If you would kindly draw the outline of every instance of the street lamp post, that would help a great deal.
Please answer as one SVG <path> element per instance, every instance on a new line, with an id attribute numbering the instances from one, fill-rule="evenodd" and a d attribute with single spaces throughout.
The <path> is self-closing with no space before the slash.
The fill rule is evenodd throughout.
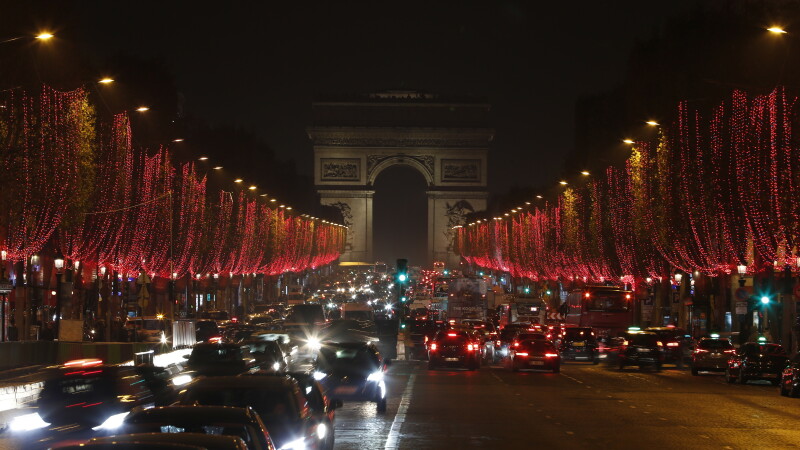
<path id="1" fill-rule="evenodd" d="M 54 333 L 57 338 L 59 335 L 61 315 L 61 298 L 62 282 L 64 263 L 64 256 L 59 252 L 54 259 L 54 264 L 56 271 L 56 287 L 55 310 L 55 320 Z"/>
<path id="2" fill-rule="evenodd" d="M 213 291 L 214 311 L 218 310 L 217 298 L 218 292 L 218 282 L 219 274 L 214 272 L 213 277 Z"/>

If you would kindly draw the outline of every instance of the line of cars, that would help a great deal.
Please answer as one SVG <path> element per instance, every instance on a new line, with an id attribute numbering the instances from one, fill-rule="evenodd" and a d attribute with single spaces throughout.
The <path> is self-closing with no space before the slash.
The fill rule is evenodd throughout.
<path id="1" fill-rule="evenodd" d="M 334 444 L 335 410 L 342 406 L 342 400 L 375 402 L 378 413 L 387 409 L 387 389 L 384 375 L 391 363 L 382 357 L 373 343 L 365 341 L 339 343 L 331 340 L 322 342 L 304 339 L 304 351 L 314 354 L 312 369 L 300 372 L 290 370 L 290 363 L 298 352 L 298 344 L 284 330 L 227 322 L 224 327 L 198 326 L 198 333 L 204 332 L 204 342 L 196 344 L 183 362 L 169 368 L 109 365 L 95 359 L 71 361 L 49 371 L 35 412 L 18 417 L 11 423 L 11 431 L 27 441 L 38 443 L 31 448 L 46 448 L 46 443 L 65 439 L 86 442 L 80 445 L 102 447 L 118 441 L 130 448 L 159 448 L 163 445 L 196 445 L 207 435 L 209 448 L 286 449 L 332 449 Z M 314 324 L 303 330 L 315 335 L 324 333 Z M 66 437 L 62 430 L 73 430 Z"/>

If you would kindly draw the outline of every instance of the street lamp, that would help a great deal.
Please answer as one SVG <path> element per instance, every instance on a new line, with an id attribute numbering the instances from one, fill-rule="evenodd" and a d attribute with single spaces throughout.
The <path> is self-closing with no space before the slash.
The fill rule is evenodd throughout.
<path id="1" fill-rule="evenodd" d="M 787 32 L 782 27 L 778 26 L 773 26 L 769 28 L 766 30 L 774 34 L 786 34 Z"/>
<path id="2" fill-rule="evenodd" d="M 739 275 L 739 285 L 740 287 L 744 287 L 745 283 L 745 278 L 744 278 L 747 272 L 747 266 L 743 264 L 741 264 L 737 266 L 737 271 Z"/>
<path id="3" fill-rule="evenodd" d="M 59 334 L 59 328 L 61 317 L 61 291 L 64 263 L 64 256 L 59 252 L 55 255 L 54 264 L 56 271 L 56 295 L 55 301 L 56 305 L 55 318 L 55 325 L 54 330 L 57 337 Z"/>

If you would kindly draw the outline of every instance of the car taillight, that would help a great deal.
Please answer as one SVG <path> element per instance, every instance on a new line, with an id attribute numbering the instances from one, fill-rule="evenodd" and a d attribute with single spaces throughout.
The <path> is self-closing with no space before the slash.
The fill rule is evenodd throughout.
<path id="1" fill-rule="evenodd" d="M 558 357 L 559 355 L 556 353 L 545 353 L 545 357 L 550 358 Z"/>
<path id="2" fill-rule="evenodd" d="M 663 345 L 661 341 L 657 341 L 657 346 L 659 347 L 663 347 Z"/>
<path id="3" fill-rule="evenodd" d="M 624 346 L 628 346 L 629 344 L 627 340 L 623 340 L 621 345 Z"/>
<path id="4" fill-rule="evenodd" d="M 667 347 L 678 347 L 680 344 L 677 342 L 669 342 L 665 345 L 667 345 Z"/>
<path id="5" fill-rule="evenodd" d="M 525 352 L 517 352 L 516 351 L 515 356 L 529 356 L 529 353 Z"/>
<path id="6" fill-rule="evenodd" d="M 468 344 L 467 346 L 467 350 L 472 351 L 477 347 L 472 344 Z"/>
<path id="7" fill-rule="evenodd" d="M 724 350 L 724 353 L 729 354 L 735 354 L 736 350 L 734 349 L 730 349 L 728 350 Z"/>
<path id="8" fill-rule="evenodd" d="M 694 353 L 696 354 L 703 353 L 708 353 L 708 350 L 702 349 L 696 349 Z"/>
<path id="9" fill-rule="evenodd" d="M 431 343 L 430 346 L 430 350 L 434 350 L 434 352 L 437 348 L 437 344 L 435 343 Z"/>
<path id="10" fill-rule="evenodd" d="M 513 347 L 519 347 L 519 342 L 514 342 L 513 345 Z"/>
<path id="11" fill-rule="evenodd" d="M 457 335 L 457 333 L 447 333 L 447 336 L 450 337 L 456 337 Z"/>
<path id="12" fill-rule="evenodd" d="M 496 343 L 497 346 L 500 346 L 501 345 L 501 341 L 499 340 L 497 340 Z"/>

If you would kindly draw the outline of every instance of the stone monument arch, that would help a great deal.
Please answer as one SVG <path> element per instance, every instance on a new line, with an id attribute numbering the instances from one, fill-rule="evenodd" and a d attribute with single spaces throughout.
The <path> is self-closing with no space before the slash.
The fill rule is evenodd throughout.
<path id="1" fill-rule="evenodd" d="M 458 264 L 458 257 L 452 251 L 452 227 L 463 223 L 465 214 L 486 209 L 487 153 L 495 131 L 489 127 L 489 108 L 488 102 L 473 98 L 454 98 L 409 91 L 389 91 L 374 94 L 321 99 L 312 103 L 313 123 L 307 130 L 314 147 L 315 183 L 322 203 L 339 209 L 349 230 L 347 247 L 340 261 L 356 261 L 373 262 L 373 185 L 382 171 L 396 165 L 411 166 L 423 176 L 427 185 L 428 206 L 427 265 L 434 261 L 444 261 L 451 267 Z"/>

